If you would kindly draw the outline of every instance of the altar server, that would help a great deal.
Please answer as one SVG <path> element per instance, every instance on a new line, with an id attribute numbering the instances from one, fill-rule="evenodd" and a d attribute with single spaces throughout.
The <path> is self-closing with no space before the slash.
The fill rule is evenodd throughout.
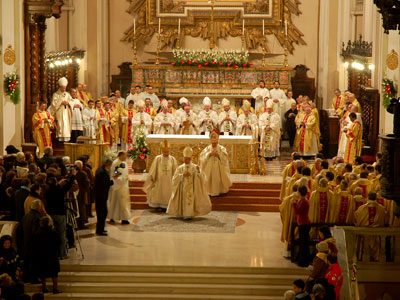
<path id="1" fill-rule="evenodd" d="M 104 108 L 98 108 L 97 111 L 96 118 L 99 136 L 100 141 L 103 143 L 108 143 L 111 147 L 112 143 L 112 133 L 111 126 L 114 121 L 113 118 L 112 113 L 110 109 L 110 105 L 107 101 L 105 104 L 104 102 Z"/>
<path id="2" fill-rule="evenodd" d="M 33 137 L 38 148 L 38 157 L 42 157 L 44 154 L 44 149 L 48 147 L 52 147 L 51 134 L 51 130 L 54 125 L 54 119 L 52 115 L 46 110 L 47 106 L 46 102 L 42 101 L 39 105 L 39 109 L 33 114 L 32 119 Z"/>
<path id="3" fill-rule="evenodd" d="M 259 107 L 263 106 L 263 101 L 265 97 L 266 97 L 270 98 L 270 94 L 269 90 L 265 87 L 265 83 L 264 80 L 260 80 L 259 83 L 259 87 L 255 88 L 252 92 L 251 95 L 255 100 L 255 107 L 256 111 Z"/>
<path id="4" fill-rule="evenodd" d="M 82 135 L 83 135 L 83 126 L 82 111 L 84 107 L 84 106 L 78 98 L 76 98 L 77 94 L 77 92 L 75 89 L 71 89 L 70 93 L 71 95 L 71 99 L 69 102 L 69 104 L 71 108 L 72 113 L 71 118 L 71 141 L 72 143 L 76 143 L 78 137 Z"/>
<path id="5" fill-rule="evenodd" d="M 175 132 L 175 119 L 172 114 L 168 112 L 168 104 L 167 100 L 163 99 L 161 103 L 161 112 L 157 114 L 154 120 L 154 133 L 157 134 L 174 134 Z"/>
<path id="6" fill-rule="evenodd" d="M 145 104 L 143 100 L 139 100 L 138 103 L 137 108 L 138 106 L 138 111 L 134 116 L 132 122 L 134 129 L 135 135 L 138 134 L 142 133 L 146 135 L 146 136 L 151 132 L 152 120 L 150 116 L 150 115 L 145 112 L 144 113 L 145 105 Z"/>
<path id="7" fill-rule="evenodd" d="M 199 167 L 191 162 L 193 151 L 191 147 L 186 147 L 183 152 L 184 159 L 184 163 L 178 167 L 174 174 L 172 181 L 172 193 L 167 210 L 167 214 L 173 215 L 187 219 L 191 219 L 196 216 L 200 216 L 208 214 L 211 210 L 211 202 L 206 189 L 205 178 L 204 174 L 201 172 Z"/>
<path id="8" fill-rule="evenodd" d="M 71 117 L 72 113 L 68 102 L 72 99 L 70 95 L 66 90 L 68 84 L 68 80 L 64 77 L 63 77 L 58 80 L 59 88 L 53 95 L 51 104 L 49 108 L 50 113 L 54 116 L 56 123 L 56 138 L 61 142 L 66 142 L 70 141 L 71 135 Z"/>
<path id="9" fill-rule="evenodd" d="M 133 118 L 136 113 L 136 111 L 134 107 L 134 101 L 130 99 L 127 109 L 122 109 L 121 114 L 122 125 L 121 134 L 121 147 L 124 151 L 125 150 L 131 146 L 132 146 L 133 140 L 134 131 L 133 128 L 133 121 L 132 123 Z"/>
<path id="10" fill-rule="evenodd" d="M 118 154 L 118 158 L 113 162 L 110 173 L 113 178 L 114 184 L 110 188 L 108 200 L 108 217 L 112 223 L 115 220 L 121 220 L 122 224 L 129 224 L 129 220 L 131 216 L 131 206 L 129 188 L 129 182 L 128 167 L 126 163 L 127 156 L 126 152 L 120 151 Z"/>
<path id="11" fill-rule="evenodd" d="M 198 115 L 197 122 L 198 132 L 202 135 L 209 134 L 212 130 L 217 128 L 218 124 L 218 116 L 216 112 L 212 110 L 211 111 L 212 102 L 211 104 L 211 100 L 208 96 L 203 99 L 203 104 L 204 108 Z"/>
<path id="12" fill-rule="evenodd" d="M 279 156 L 279 147 L 281 132 L 280 130 L 281 126 L 280 118 L 278 114 L 273 111 L 273 100 L 269 99 L 267 103 L 267 111 L 259 117 L 259 127 L 261 143 L 260 148 L 261 146 L 260 152 L 264 149 L 264 153 L 262 154 L 267 160 L 271 160 Z"/>
<path id="13" fill-rule="evenodd" d="M 88 106 L 84 108 L 82 112 L 83 124 L 83 130 L 84 128 L 83 134 L 84 136 L 89 137 L 93 139 L 96 138 L 96 110 L 94 107 L 94 103 L 93 99 L 88 101 Z"/>
<path id="14" fill-rule="evenodd" d="M 318 142 L 319 138 L 316 118 L 311 112 L 311 107 L 307 104 L 303 104 L 304 114 L 298 114 L 296 123 L 297 129 L 295 141 L 295 146 L 298 152 L 303 156 L 315 156 L 318 152 Z"/>
<path id="15" fill-rule="evenodd" d="M 130 100 L 133 100 L 134 102 L 134 106 L 137 107 L 137 104 L 139 100 L 144 100 L 143 94 L 139 85 L 138 85 L 134 87 L 131 87 L 129 95 L 126 97 L 125 102 L 125 107 L 127 107 L 129 103 Z"/>
<path id="16" fill-rule="evenodd" d="M 219 130 L 221 134 L 226 135 L 233 135 L 235 132 L 237 117 L 236 112 L 235 112 L 231 109 L 230 102 L 228 99 L 224 98 L 222 101 L 223 110 L 219 115 L 218 124 L 219 122 Z"/>
<path id="17" fill-rule="evenodd" d="M 154 161 L 153 161 L 146 180 L 143 186 L 143 190 L 147 196 L 147 202 L 150 207 L 166 209 L 170 200 L 172 192 L 172 179 L 176 170 L 178 166 L 177 161 L 174 157 L 170 155 L 170 146 L 169 141 L 165 140 L 161 143 L 160 147 L 162 154 L 155 157 Z"/>
<path id="18" fill-rule="evenodd" d="M 147 85 L 146 88 L 145 92 L 143 94 L 145 99 L 149 98 L 151 100 L 152 106 L 153 108 L 154 106 L 155 111 L 157 111 L 160 105 L 160 101 L 157 95 L 154 93 L 153 88 L 151 85 Z"/>
<path id="19" fill-rule="evenodd" d="M 200 155 L 200 166 L 205 175 L 206 181 L 206 188 L 210 196 L 216 196 L 227 193 L 229 189 L 232 184 L 230 177 L 229 159 L 227 151 L 225 147 L 219 145 L 219 134 L 217 130 L 213 130 L 210 134 L 210 140 L 211 144 L 205 148 L 203 150 Z"/>
<path id="20" fill-rule="evenodd" d="M 257 133 L 257 128 L 258 122 L 256 117 L 254 113 L 251 112 L 251 105 L 249 101 L 245 99 L 245 101 L 241 109 L 242 109 L 243 113 L 239 115 L 237 119 L 236 130 L 236 135 L 249 135 L 255 137 L 256 137 Z"/>
<path id="21" fill-rule="evenodd" d="M 286 107 L 286 97 L 285 93 L 281 88 L 280 90 L 280 85 L 279 81 L 275 81 L 274 84 L 274 88 L 269 91 L 270 93 L 270 99 L 272 99 L 274 103 L 274 109 L 276 113 L 280 116 L 281 120 L 281 128 L 282 126 L 282 122 L 283 116 L 286 111 L 285 109 Z"/>
<path id="22" fill-rule="evenodd" d="M 195 125 L 196 123 L 197 125 L 197 116 L 191 109 L 190 105 L 187 104 L 184 109 L 184 113 L 180 113 L 178 117 L 176 118 L 177 122 L 179 125 L 179 133 L 183 135 L 196 135 L 197 133 L 197 129 Z"/>

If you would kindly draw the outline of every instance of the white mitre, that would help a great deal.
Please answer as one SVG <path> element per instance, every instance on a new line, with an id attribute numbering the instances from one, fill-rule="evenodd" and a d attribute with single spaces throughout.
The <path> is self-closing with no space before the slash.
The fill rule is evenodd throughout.
<path id="1" fill-rule="evenodd" d="M 272 99 L 269 99 L 266 104 L 267 109 L 268 108 L 272 108 L 274 105 L 274 103 Z"/>
<path id="2" fill-rule="evenodd" d="M 145 103 L 141 98 L 138 102 L 137 107 L 141 108 L 145 107 Z"/>
<path id="3" fill-rule="evenodd" d="M 206 106 L 206 105 L 211 106 L 211 99 L 209 97 L 205 97 L 203 100 L 203 105 Z"/>
<path id="4" fill-rule="evenodd" d="M 184 97 L 182 97 L 181 99 L 180 97 L 179 104 L 188 103 L 188 99 Z"/>
<path id="5" fill-rule="evenodd" d="M 221 104 L 223 105 L 221 106 L 226 106 L 230 105 L 230 101 L 228 99 L 224 98 L 223 97 Z"/>
<path id="6" fill-rule="evenodd" d="M 193 151 L 191 147 L 185 147 L 183 151 L 183 157 L 186 158 L 191 158 L 193 154 Z"/>
<path id="7" fill-rule="evenodd" d="M 164 108 L 168 108 L 168 101 L 165 99 L 163 99 L 161 103 L 161 107 Z"/>
<path id="8" fill-rule="evenodd" d="M 59 86 L 66 87 L 68 85 L 68 81 L 67 78 L 63 77 L 61 77 L 58 81 Z"/>

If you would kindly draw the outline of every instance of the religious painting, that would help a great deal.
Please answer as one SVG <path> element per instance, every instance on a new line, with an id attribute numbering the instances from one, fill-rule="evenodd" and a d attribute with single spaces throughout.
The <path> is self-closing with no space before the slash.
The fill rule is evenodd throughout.
<path id="1" fill-rule="evenodd" d="M 150 83 L 154 83 L 162 81 L 161 74 L 158 70 L 157 70 L 149 69 L 151 70 L 146 70 L 145 73 L 146 82 Z"/>
<path id="2" fill-rule="evenodd" d="M 253 71 L 254 72 L 248 71 L 242 71 L 241 74 L 241 82 L 242 84 L 257 85 L 258 82 L 257 73 Z"/>
<path id="3" fill-rule="evenodd" d="M 165 82 L 170 83 L 180 83 L 181 81 L 181 71 L 179 70 L 167 70 L 165 73 Z"/>
<path id="4" fill-rule="evenodd" d="M 286 85 L 289 83 L 289 73 L 286 71 L 282 71 L 280 72 L 279 73 L 279 80 L 277 80 L 281 83 L 279 84 Z"/>
<path id="5" fill-rule="evenodd" d="M 273 84 L 274 80 L 275 82 L 274 76 L 274 72 L 272 71 L 266 71 L 268 72 L 264 72 L 262 77 L 266 84 L 269 85 Z"/>
<path id="6" fill-rule="evenodd" d="M 135 69 L 133 72 L 133 77 L 132 79 L 134 83 L 139 84 L 143 84 L 144 82 L 143 83 L 144 78 L 143 73 L 143 69 Z"/>
<path id="7" fill-rule="evenodd" d="M 239 78 L 239 72 L 235 71 L 224 71 L 223 74 L 224 78 L 223 79 L 223 83 L 233 83 L 238 82 Z"/>
<path id="8" fill-rule="evenodd" d="M 187 70 L 183 71 L 183 81 L 186 82 L 199 82 L 201 78 L 201 72 L 199 71 L 198 71 Z"/>
<path id="9" fill-rule="evenodd" d="M 219 79 L 220 75 L 219 71 L 203 71 L 202 83 L 215 84 L 219 83 Z"/>

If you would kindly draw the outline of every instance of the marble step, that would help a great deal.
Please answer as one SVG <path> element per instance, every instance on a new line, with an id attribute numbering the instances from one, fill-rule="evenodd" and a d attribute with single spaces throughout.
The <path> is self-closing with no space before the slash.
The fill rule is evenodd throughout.
<path id="1" fill-rule="evenodd" d="M 92 293 L 61 293 L 63 294 L 53 295 L 50 294 L 46 295 L 46 299 L 69 300 L 113 300 L 117 299 L 126 300 L 206 300 L 204 299 L 213 300 L 244 300 L 242 295 L 237 296 L 233 295 L 202 295 L 182 294 L 178 295 L 164 294 L 117 294 L 113 295 Z M 246 296 L 246 300 L 282 300 L 282 295 L 280 296 Z"/>
<path id="2" fill-rule="evenodd" d="M 211 201 L 213 205 L 222 204 L 271 204 L 280 205 L 281 201 L 280 201 L 279 197 L 273 196 L 272 197 L 268 196 L 231 196 L 228 195 L 224 196 L 210 197 Z M 147 202 L 146 195 L 130 195 L 131 202 L 136 203 L 143 203 Z"/>
<path id="3" fill-rule="evenodd" d="M 249 295 L 258 296 L 282 296 L 285 291 L 291 288 L 291 283 L 284 285 L 243 285 L 237 284 L 233 285 L 229 284 L 198 284 L 144 283 L 95 283 L 75 282 L 69 283 L 59 282 L 59 289 L 66 293 L 93 293 L 116 294 L 173 294 L 211 295 L 241 295 L 245 296 Z M 29 293 L 40 292 L 41 288 L 40 284 L 33 286 L 26 286 L 26 292 Z"/>
<path id="4" fill-rule="evenodd" d="M 123 283 L 187 283 L 206 284 L 211 282 L 214 284 L 244 284 L 276 285 L 284 285 L 293 281 L 299 278 L 299 276 L 295 274 L 291 275 L 269 274 L 201 274 L 175 273 L 142 273 L 120 272 L 59 272 L 59 282 L 101 282 L 108 283 L 112 282 Z"/>

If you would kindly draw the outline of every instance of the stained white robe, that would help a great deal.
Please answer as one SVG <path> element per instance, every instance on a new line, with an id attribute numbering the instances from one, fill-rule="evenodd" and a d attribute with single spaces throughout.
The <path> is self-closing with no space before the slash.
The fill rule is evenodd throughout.
<path id="1" fill-rule="evenodd" d="M 225 134 L 226 132 L 227 134 L 231 133 L 234 135 L 236 131 L 236 127 L 237 115 L 235 111 L 229 110 L 228 112 L 224 111 L 219 114 L 218 122 L 219 126 L 219 130 L 220 132 Z M 233 121 L 227 121 L 223 120 L 227 117 L 228 117 Z"/>
<path id="2" fill-rule="evenodd" d="M 260 116 L 259 121 L 259 128 L 261 143 L 260 147 L 264 146 L 264 157 L 272 157 L 279 156 L 280 127 L 280 118 L 278 114 L 274 112 L 270 113 L 266 112 Z M 271 130 L 265 131 L 266 126 L 270 126 Z M 262 148 L 259 150 L 262 151 Z"/>
<path id="3" fill-rule="evenodd" d="M 129 188 L 129 184 L 128 167 L 126 161 L 122 161 L 116 158 L 111 167 L 110 174 L 112 177 L 115 173 L 116 169 L 122 174 L 117 178 L 113 179 L 114 183 L 110 188 L 108 198 L 108 218 L 116 220 L 129 220 L 131 216 L 131 206 Z M 125 168 L 117 168 L 121 163 L 125 163 Z"/>
<path id="4" fill-rule="evenodd" d="M 173 134 L 175 133 L 176 125 L 176 121 L 173 115 L 169 113 L 163 114 L 165 113 L 161 112 L 156 115 L 156 116 L 153 122 L 154 124 L 154 133 L 157 134 Z M 170 123 L 167 125 L 160 125 L 163 123 Z"/>
<path id="5" fill-rule="evenodd" d="M 71 136 L 71 109 L 69 105 L 61 105 L 62 101 L 66 101 L 69 103 L 72 99 L 68 92 L 62 92 L 58 89 L 53 95 L 51 104 L 49 108 L 49 112 L 54 116 L 56 123 L 56 136 L 59 140 L 64 141 L 69 141 Z"/>
<path id="6" fill-rule="evenodd" d="M 150 207 L 161 208 L 167 208 L 172 192 L 172 179 L 175 172 L 178 166 L 176 159 L 172 156 L 165 157 L 162 155 L 157 155 L 152 164 L 146 180 L 143 187 L 143 191 L 147 194 L 147 202 Z"/>
<path id="7" fill-rule="evenodd" d="M 251 113 L 246 117 L 244 113 L 237 118 L 236 129 L 236 135 L 240 135 L 241 136 L 245 135 L 249 135 L 253 137 L 254 139 L 257 135 L 257 129 L 258 121 L 256 115 Z M 242 127 L 247 124 L 251 126 L 251 128 L 246 127 Z"/>
<path id="8" fill-rule="evenodd" d="M 203 133 L 210 132 L 214 129 L 217 129 L 218 123 L 218 116 L 216 112 L 210 109 L 207 113 L 204 109 L 198 114 L 197 119 L 197 123 L 196 125 L 198 129 L 198 133 Z M 206 121 L 203 123 L 201 122 Z"/>
<path id="9" fill-rule="evenodd" d="M 144 134 L 147 135 L 151 132 L 152 120 L 150 116 L 150 115 L 143 111 L 144 112 L 137 112 L 132 119 L 132 123 L 134 132 L 134 134 L 139 134 L 142 130 Z M 144 124 L 141 124 L 141 120 L 145 121 L 144 122 Z"/>
<path id="10" fill-rule="evenodd" d="M 83 135 L 92 138 L 96 138 L 96 123 L 97 125 L 96 116 L 96 109 L 93 108 L 91 109 L 87 107 L 82 111 L 83 125 L 84 132 Z M 93 118 L 92 120 L 90 119 Z"/>
<path id="11" fill-rule="evenodd" d="M 197 166 L 192 163 L 180 165 L 175 172 L 172 181 L 172 193 L 167 210 L 167 214 L 183 217 L 189 217 L 200 216 L 208 214 L 211 210 L 212 205 L 205 186 L 205 177 L 203 173 L 197 170 Z M 190 175 L 186 177 L 183 174 L 187 171 Z"/>
<path id="12" fill-rule="evenodd" d="M 210 145 L 201 151 L 200 158 L 200 169 L 204 172 L 206 180 L 206 188 L 210 196 L 216 196 L 228 192 L 230 187 L 232 184 L 230 177 L 229 159 L 228 154 L 225 147 L 218 145 L 214 148 Z M 211 156 L 211 152 L 217 152 L 219 155 L 219 157 Z"/>

